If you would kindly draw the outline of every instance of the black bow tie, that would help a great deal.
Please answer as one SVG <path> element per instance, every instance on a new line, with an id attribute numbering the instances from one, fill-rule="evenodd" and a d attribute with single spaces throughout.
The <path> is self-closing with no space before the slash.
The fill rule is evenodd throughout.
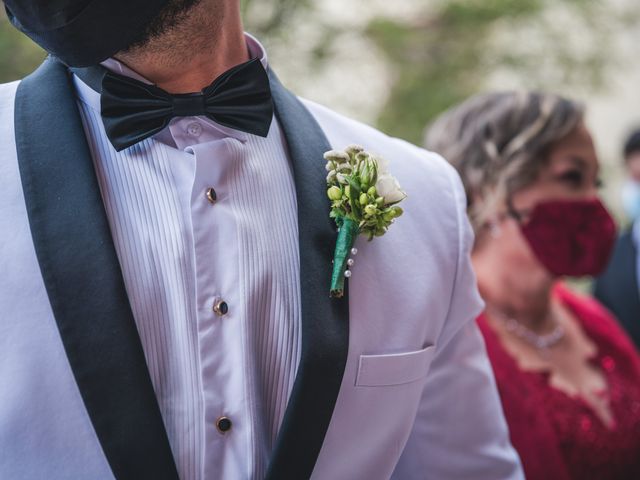
<path id="1" fill-rule="evenodd" d="M 187 94 L 170 94 L 155 86 L 102 69 L 101 94 L 101 113 L 107 136 L 116 150 L 121 151 L 163 130 L 173 117 L 190 116 L 205 116 L 222 125 L 248 133 L 267 137 L 273 115 L 273 107 L 268 76 L 259 59 L 254 59 L 230 69 L 199 93 Z M 86 69 L 74 69 L 81 79 L 96 89 L 96 66 Z"/>

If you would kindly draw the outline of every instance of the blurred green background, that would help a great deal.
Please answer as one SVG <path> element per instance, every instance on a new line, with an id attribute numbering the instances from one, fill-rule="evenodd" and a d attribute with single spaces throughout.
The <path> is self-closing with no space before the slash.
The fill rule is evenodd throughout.
<path id="1" fill-rule="evenodd" d="M 590 124 L 598 142 L 608 182 L 607 196 L 615 211 L 618 205 L 617 190 L 621 177 L 619 151 L 625 135 L 640 119 L 640 68 L 636 66 L 640 8 L 636 0 L 351 0 L 244 0 L 243 7 L 246 29 L 257 36 L 267 47 L 271 64 L 287 84 L 299 94 L 415 143 L 421 144 L 425 126 L 438 114 L 450 106 L 481 90 L 500 88 L 534 88 L 554 90 L 584 101 L 590 109 Z M 15 80 L 30 72 L 43 58 L 43 52 L 11 27 L 3 15 L 0 19 L 0 82 Z"/>

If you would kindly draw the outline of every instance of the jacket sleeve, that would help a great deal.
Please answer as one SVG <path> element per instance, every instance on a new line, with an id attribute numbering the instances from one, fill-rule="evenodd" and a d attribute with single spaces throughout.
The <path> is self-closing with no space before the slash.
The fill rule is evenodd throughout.
<path id="1" fill-rule="evenodd" d="M 437 343 L 437 351 L 427 378 L 412 431 L 392 478 L 400 480 L 423 479 L 448 480 L 518 480 L 524 478 L 518 455 L 510 444 L 508 431 L 492 371 L 481 335 L 475 321 L 483 306 L 478 291 L 470 260 L 470 252 L 473 242 L 473 234 L 466 216 L 466 201 L 460 180 L 455 173 L 451 173 L 453 188 L 456 193 L 459 234 L 456 276 L 447 317 Z"/>

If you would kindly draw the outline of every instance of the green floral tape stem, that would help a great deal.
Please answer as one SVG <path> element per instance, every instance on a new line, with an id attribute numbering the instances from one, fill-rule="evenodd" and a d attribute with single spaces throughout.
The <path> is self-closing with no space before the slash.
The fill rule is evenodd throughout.
<path id="1" fill-rule="evenodd" d="M 359 233 L 359 228 L 357 223 L 350 219 L 346 218 L 340 229 L 337 240 L 334 255 L 334 260 L 332 277 L 331 282 L 331 297 L 342 297 L 344 293 L 345 272 L 347 271 L 347 262 L 350 252 L 353 247 L 356 238 Z"/>

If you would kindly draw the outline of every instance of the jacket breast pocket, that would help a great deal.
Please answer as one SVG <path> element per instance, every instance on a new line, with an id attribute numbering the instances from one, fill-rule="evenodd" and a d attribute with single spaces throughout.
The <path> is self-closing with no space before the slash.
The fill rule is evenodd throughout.
<path id="1" fill-rule="evenodd" d="M 361 355 L 359 361 L 358 371 L 356 379 L 356 386 L 368 387 L 381 386 L 389 386 L 407 384 L 424 378 L 427 374 L 432 360 L 435 353 L 435 346 L 431 345 L 421 350 L 401 353 L 377 355 Z"/>

